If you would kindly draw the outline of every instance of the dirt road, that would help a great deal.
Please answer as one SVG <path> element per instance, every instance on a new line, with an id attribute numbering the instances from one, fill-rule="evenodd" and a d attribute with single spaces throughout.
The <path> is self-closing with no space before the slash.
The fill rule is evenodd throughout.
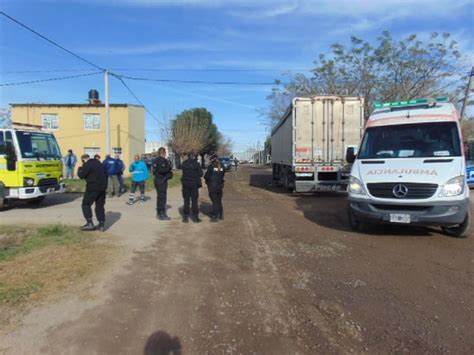
<path id="1" fill-rule="evenodd" d="M 183 224 L 176 218 L 151 240 L 150 246 L 136 253 L 123 272 L 113 278 L 103 302 L 83 312 L 78 318 L 49 327 L 45 341 L 37 352 L 57 354 L 139 354 L 152 349 L 180 350 L 184 354 L 284 354 L 409 352 L 414 353 L 474 353 L 474 235 L 467 239 L 452 239 L 430 229 L 380 227 L 367 234 L 352 233 L 347 226 L 344 194 L 292 195 L 269 186 L 270 174 L 268 170 L 247 167 L 227 175 L 224 203 L 226 218 L 222 224 L 211 224 L 206 217 L 202 224 Z M 210 207 L 207 197 L 202 195 L 201 211 L 208 212 Z M 126 213 L 115 226 L 128 223 Z"/>

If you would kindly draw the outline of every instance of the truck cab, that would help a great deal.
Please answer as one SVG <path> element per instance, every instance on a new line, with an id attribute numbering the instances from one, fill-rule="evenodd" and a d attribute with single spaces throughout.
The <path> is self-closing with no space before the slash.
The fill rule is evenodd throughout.
<path id="1" fill-rule="evenodd" d="M 63 181 L 63 166 L 61 152 L 53 134 L 41 131 L 37 126 L 21 125 L 13 128 L 0 129 L 0 209 L 11 200 L 26 200 L 30 203 L 39 203 L 49 194 L 64 192 L 65 188 Z"/>
<path id="2" fill-rule="evenodd" d="M 435 99 L 423 99 L 376 104 L 373 114 L 369 117 L 358 153 L 354 158 L 348 189 L 348 207 L 349 223 L 353 229 L 358 230 L 368 223 L 382 223 L 427 226 L 439 226 L 448 235 L 459 237 L 468 237 L 470 222 L 469 190 L 466 178 L 466 165 L 463 153 L 459 115 L 453 104 L 448 102 L 446 97 Z"/>

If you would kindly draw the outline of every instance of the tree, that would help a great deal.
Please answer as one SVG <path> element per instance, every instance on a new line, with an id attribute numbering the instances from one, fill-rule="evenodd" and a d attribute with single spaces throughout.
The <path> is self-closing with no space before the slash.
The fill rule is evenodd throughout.
<path id="1" fill-rule="evenodd" d="M 176 116 L 176 119 L 171 122 L 171 133 L 170 144 L 175 152 L 181 155 L 191 152 L 201 156 L 203 162 L 205 155 L 214 152 L 218 149 L 218 143 L 219 135 L 217 127 L 213 122 L 213 117 L 211 112 L 204 108 L 194 108 L 182 112 Z"/>
<path id="2" fill-rule="evenodd" d="M 463 139 L 467 141 L 469 140 L 470 141 L 474 140 L 474 120 L 463 120 L 462 123 L 462 131 Z"/>
<path id="3" fill-rule="evenodd" d="M 415 33 L 397 42 L 387 30 L 374 43 L 352 36 L 349 47 L 338 43 L 332 45 L 330 54 L 320 54 L 310 78 L 300 74 L 295 75 L 283 89 L 274 89 L 268 97 L 270 107 L 267 116 L 272 127 L 276 124 L 293 97 L 321 94 L 360 96 L 365 99 L 365 116 L 369 117 L 374 102 L 441 96 L 449 96 L 455 100 L 460 94 L 463 87 L 458 83 L 466 83 L 465 76 L 461 69 L 461 56 L 456 41 L 452 40 L 449 33 L 432 33 L 427 41 L 421 41 Z"/>
<path id="4" fill-rule="evenodd" d="M 0 128 L 5 128 L 11 126 L 12 121 L 11 120 L 11 110 L 8 108 L 0 108 Z"/>
<path id="5" fill-rule="evenodd" d="M 219 156 L 230 156 L 232 153 L 233 142 L 231 138 L 222 134 L 219 134 L 218 148 L 216 152 Z"/>
<path id="6" fill-rule="evenodd" d="M 271 147 L 272 142 L 272 138 L 269 134 L 266 139 L 264 144 L 264 148 L 268 153 L 269 154 L 271 155 L 272 153 Z"/>

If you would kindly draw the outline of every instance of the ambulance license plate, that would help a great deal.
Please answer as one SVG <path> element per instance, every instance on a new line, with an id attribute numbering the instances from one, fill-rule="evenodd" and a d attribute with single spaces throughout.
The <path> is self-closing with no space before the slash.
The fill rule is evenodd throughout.
<path id="1" fill-rule="evenodd" d="M 55 188 L 48 188 L 47 191 L 47 193 L 54 193 L 55 192 Z"/>
<path id="2" fill-rule="evenodd" d="M 408 224 L 411 222 L 411 218 L 410 214 L 390 214 L 390 222 L 393 223 L 401 223 Z"/>

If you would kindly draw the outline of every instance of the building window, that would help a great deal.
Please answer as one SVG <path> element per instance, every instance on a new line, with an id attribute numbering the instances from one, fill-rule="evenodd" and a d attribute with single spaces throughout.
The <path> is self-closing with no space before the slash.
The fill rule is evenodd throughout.
<path id="1" fill-rule="evenodd" d="M 57 114 L 42 114 L 42 125 L 44 129 L 46 129 L 55 130 L 59 128 L 59 119 Z"/>
<path id="2" fill-rule="evenodd" d="M 84 129 L 87 130 L 100 130 L 101 126 L 100 114 L 84 114 Z"/>
<path id="3" fill-rule="evenodd" d="M 122 153 L 122 148 L 120 147 L 114 147 L 116 148 L 112 148 L 113 154 L 114 155 L 120 155 L 121 157 Z"/>

